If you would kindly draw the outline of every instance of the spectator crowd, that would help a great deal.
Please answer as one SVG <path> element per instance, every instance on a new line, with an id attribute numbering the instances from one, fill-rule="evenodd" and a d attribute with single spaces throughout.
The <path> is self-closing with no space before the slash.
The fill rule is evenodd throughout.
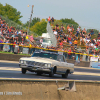
<path id="1" fill-rule="evenodd" d="M 54 18 L 49 16 L 48 21 L 49 22 L 52 27 L 53 25 L 53 31 L 55 36 L 57 40 L 57 46 L 55 47 L 51 46 L 47 46 L 46 49 L 62 51 L 64 51 L 64 53 L 68 59 L 72 59 L 74 60 L 76 59 L 80 61 L 80 60 L 83 55 L 79 54 L 82 53 L 82 54 L 85 53 L 87 54 L 85 60 L 88 61 L 89 57 L 88 55 L 100 56 L 100 34 L 99 32 L 97 38 L 93 38 L 93 37 L 95 34 L 93 30 L 93 28 L 88 34 L 85 28 L 83 30 L 79 27 L 75 30 L 73 26 L 74 25 L 69 25 L 66 27 L 63 26 L 63 24 L 61 25 L 56 24 L 54 27 Z M 3 21 L 1 17 L 0 19 L 0 50 L 1 52 L 3 49 L 3 44 L 1 44 L 2 43 L 8 43 L 10 44 L 9 48 L 9 52 L 18 53 L 22 52 L 23 45 L 24 46 L 29 46 L 30 50 L 30 55 L 32 52 L 34 47 L 44 48 L 41 45 L 41 38 L 38 42 L 39 42 L 37 46 L 37 42 L 34 37 L 32 36 L 34 35 L 28 35 L 26 31 L 18 30 L 16 30 L 14 26 L 9 27 L 8 23 L 6 23 L 4 19 Z M 84 46 L 84 49 L 82 49 L 82 46 Z M 78 54 L 76 54 L 77 52 Z"/>

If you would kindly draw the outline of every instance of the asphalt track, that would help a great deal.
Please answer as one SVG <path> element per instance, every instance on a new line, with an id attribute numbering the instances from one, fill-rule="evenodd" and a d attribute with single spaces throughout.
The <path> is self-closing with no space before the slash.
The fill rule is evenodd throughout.
<path id="1" fill-rule="evenodd" d="M 46 80 L 51 79 L 56 79 L 71 80 L 78 80 L 83 81 L 81 80 L 86 81 L 84 80 L 93 81 L 100 81 L 100 69 L 91 68 L 87 67 L 89 68 L 83 67 L 79 67 L 75 66 L 75 69 L 73 74 L 69 74 L 67 79 L 61 77 L 61 75 L 59 75 L 55 74 L 53 77 L 49 77 L 49 75 L 47 74 L 43 74 L 40 76 L 39 77 L 36 73 L 32 72 L 27 72 L 26 74 L 22 74 L 21 72 L 21 68 L 19 68 L 18 62 L 12 61 L 8 61 L 0 60 L 0 79 L 8 78 L 9 80 L 9 78 L 12 79 L 29 79 L 27 80 L 31 79 L 29 80 L 34 79 L 39 79 L 37 80 L 41 79 L 45 80 L 46 78 Z"/>

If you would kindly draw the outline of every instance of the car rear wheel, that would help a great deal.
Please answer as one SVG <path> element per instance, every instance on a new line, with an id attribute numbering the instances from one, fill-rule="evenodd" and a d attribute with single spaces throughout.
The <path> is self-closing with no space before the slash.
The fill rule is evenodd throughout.
<path id="1" fill-rule="evenodd" d="M 22 68 L 22 74 L 25 74 L 26 73 L 26 69 Z"/>
<path id="2" fill-rule="evenodd" d="M 68 76 L 68 72 L 67 70 L 65 74 L 62 74 L 62 78 L 67 78 Z"/>

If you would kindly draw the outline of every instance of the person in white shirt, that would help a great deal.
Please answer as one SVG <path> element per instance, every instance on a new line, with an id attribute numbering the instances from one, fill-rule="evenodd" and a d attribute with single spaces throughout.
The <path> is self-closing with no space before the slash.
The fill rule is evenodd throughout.
<path id="1" fill-rule="evenodd" d="M 55 29 L 54 34 L 55 35 L 57 35 L 57 31 Z"/>

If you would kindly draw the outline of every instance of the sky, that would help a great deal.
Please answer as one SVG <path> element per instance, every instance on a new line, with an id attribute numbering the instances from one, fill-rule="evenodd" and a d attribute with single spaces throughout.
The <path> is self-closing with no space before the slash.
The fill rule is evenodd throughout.
<path id="1" fill-rule="evenodd" d="M 22 16 L 23 16 L 20 20 L 23 22 L 21 23 L 25 23 L 30 20 L 29 19 L 31 14 L 32 5 L 34 5 L 32 19 L 35 17 L 39 17 L 41 19 L 45 19 L 49 17 L 53 17 L 58 20 L 66 18 L 73 19 L 83 28 L 90 29 L 90 28 L 92 29 L 96 29 L 100 31 L 100 10 L 99 12 L 100 8 L 100 0 L 0 0 L 0 3 L 4 5 L 7 3 L 8 4 L 12 6 L 18 10 L 16 11 L 20 11 Z M 27 6 L 30 5 L 29 7 Z"/>

